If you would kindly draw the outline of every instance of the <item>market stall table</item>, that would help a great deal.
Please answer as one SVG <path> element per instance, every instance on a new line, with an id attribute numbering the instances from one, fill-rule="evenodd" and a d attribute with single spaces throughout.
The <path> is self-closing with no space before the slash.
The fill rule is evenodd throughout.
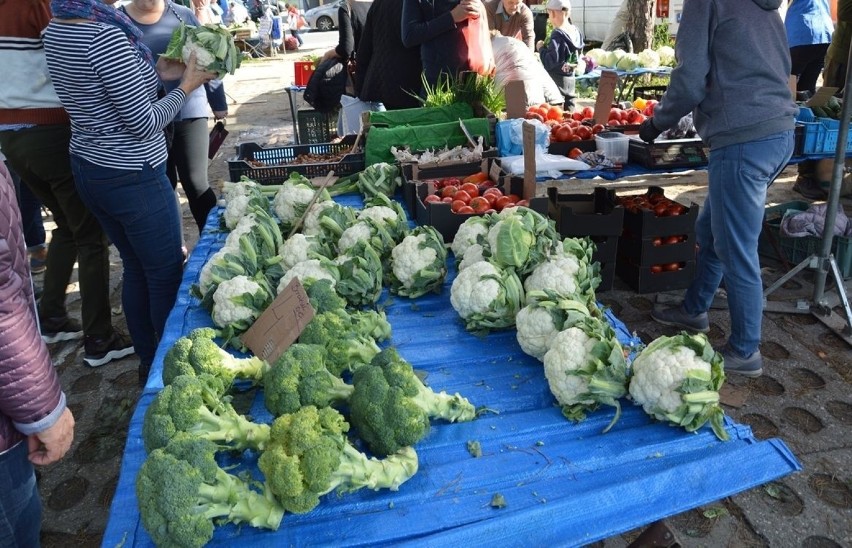
<path id="1" fill-rule="evenodd" d="M 599 410 L 577 425 L 565 420 L 550 394 L 540 362 L 522 353 L 511 329 L 482 337 L 468 333 L 448 301 L 454 267 L 450 264 L 450 275 L 441 293 L 414 300 L 384 295 L 381 302 L 393 327 L 392 345 L 417 369 L 427 373 L 426 383 L 436 390 L 457 391 L 486 411 L 474 422 L 455 424 L 434 423 L 430 435 L 416 446 L 420 471 L 396 492 L 365 491 L 339 496 L 329 494 L 311 514 L 286 515 L 278 532 L 229 525 L 218 528 L 211 544 L 217 546 L 396 545 L 439 546 L 523 541 L 535 545 L 578 545 L 593 542 L 734 494 L 802 469 L 794 455 L 779 439 L 758 441 L 747 426 L 725 421 L 731 441 L 721 443 L 707 426 L 694 434 L 653 421 L 638 407 L 622 400 L 623 416 L 607 435 L 600 432 L 614 416 L 612 407 Z M 175 339 L 196 327 L 210 325 L 210 317 L 188 293 L 204 263 L 222 244 L 226 235 L 217 231 L 220 210 L 213 210 L 200 241 L 189 258 L 178 299 L 171 314 L 151 374 L 132 419 L 119 480 L 102 546 L 151 546 L 151 541 L 140 522 L 134 487 L 135 476 L 145 456 L 140 433 L 145 410 L 161 387 L 162 358 Z M 270 420 L 258 396 L 250 411 L 255 421 Z M 609 314 L 621 341 L 633 340 L 625 326 Z M 467 441 L 479 441 L 483 456 L 475 459 L 467 450 Z M 504 496 L 506 507 L 493 508 L 490 501 L 495 494 Z M 359 196 L 338 197 L 345 205 L 361 205 Z M 256 474 L 255 455 L 247 454 L 242 461 Z"/>

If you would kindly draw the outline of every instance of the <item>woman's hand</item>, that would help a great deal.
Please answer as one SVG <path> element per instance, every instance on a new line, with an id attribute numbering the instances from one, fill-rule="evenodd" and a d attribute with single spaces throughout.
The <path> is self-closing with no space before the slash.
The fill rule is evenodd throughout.
<path id="1" fill-rule="evenodd" d="M 160 56 L 156 64 L 156 70 L 160 79 L 163 81 L 173 81 L 181 79 L 186 68 L 186 66 L 183 62 L 165 58 Z"/>
<path id="2" fill-rule="evenodd" d="M 219 120 L 223 120 L 228 117 L 228 113 L 227 109 L 222 111 L 213 111 L 214 117 L 214 119 Z"/>
<path id="3" fill-rule="evenodd" d="M 46 430 L 29 436 L 28 441 L 28 458 L 34 465 L 45 465 L 53 463 L 61 459 L 70 448 L 73 441 L 75 421 L 70 410 L 66 408 L 60 416 L 56 423 Z"/>
<path id="4" fill-rule="evenodd" d="M 542 40 L 540 40 L 536 42 L 535 47 L 535 51 L 537 51 L 541 49 L 544 45 L 544 41 Z"/>
<path id="5" fill-rule="evenodd" d="M 206 70 L 197 66 L 195 52 L 190 55 L 179 86 L 187 95 L 191 93 L 196 89 L 205 83 L 213 79 L 217 78 L 217 74 Z"/>
<path id="6" fill-rule="evenodd" d="M 467 19 L 474 19 L 478 18 L 480 13 L 479 9 L 480 1 L 478 0 L 462 0 L 456 7 L 451 10 L 451 12 L 454 22 L 458 23 Z"/>

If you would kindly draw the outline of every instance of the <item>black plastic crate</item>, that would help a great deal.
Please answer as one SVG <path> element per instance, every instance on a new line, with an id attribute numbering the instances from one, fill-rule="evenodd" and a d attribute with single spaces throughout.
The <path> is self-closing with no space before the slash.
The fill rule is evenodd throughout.
<path id="1" fill-rule="evenodd" d="M 701 139 L 684 139 L 658 140 L 652 143 L 647 143 L 637 138 L 631 138 L 629 142 L 628 157 L 630 162 L 639 164 L 645 167 L 654 168 L 697 167 L 707 165 L 709 158 L 709 149 Z"/>
<path id="2" fill-rule="evenodd" d="M 612 289 L 614 282 L 616 266 L 615 261 L 607 263 L 602 263 L 600 272 L 601 282 L 594 292 L 601 293 Z"/>
<path id="3" fill-rule="evenodd" d="M 574 148 L 577 148 L 584 152 L 596 152 L 597 146 L 595 139 L 586 139 L 586 140 L 559 142 L 550 142 L 548 146 L 548 153 L 550 154 L 567 156 L 568 152 Z"/>
<path id="4" fill-rule="evenodd" d="M 663 85 L 659 85 L 657 86 L 639 86 L 635 87 L 633 92 L 634 100 L 639 98 L 646 99 L 660 100 L 667 89 L 667 86 Z"/>
<path id="5" fill-rule="evenodd" d="M 692 201 L 689 206 L 676 202 L 686 208 L 683 214 L 675 216 L 656 216 L 653 211 L 643 210 L 636 212 L 625 211 L 622 236 L 630 238 L 649 239 L 659 236 L 661 237 L 694 233 L 695 224 L 700 207 Z M 649 185 L 647 194 L 664 194 L 663 188 Z M 617 203 L 614 191 L 610 190 L 612 194 L 611 199 L 613 203 Z"/>
<path id="6" fill-rule="evenodd" d="M 620 258 L 616 263 L 616 272 L 618 276 L 622 280 L 636 292 L 640 294 L 660 292 L 684 289 L 689 286 L 695 275 L 696 265 L 695 261 L 682 262 L 679 270 L 655 272 L 655 265 L 642 266 Z"/>
<path id="7" fill-rule="evenodd" d="M 649 266 L 654 264 L 678 262 L 695 260 L 696 251 L 695 232 L 684 234 L 673 234 L 668 237 L 686 238 L 682 241 L 675 243 L 666 243 L 667 237 L 657 237 L 662 241 L 655 244 L 656 238 L 642 239 L 621 237 L 618 244 L 618 255 L 630 261 L 643 266 Z"/>
<path id="8" fill-rule="evenodd" d="M 596 246 L 596 250 L 592 258 L 593 260 L 602 264 L 613 263 L 615 262 L 618 250 L 619 242 L 619 236 L 589 236 Z"/>
<path id="9" fill-rule="evenodd" d="M 344 153 L 352 148 L 355 136 L 348 136 L 342 142 L 298 145 L 272 148 L 265 148 L 255 143 L 244 143 L 238 146 L 236 157 L 228 161 L 230 181 L 239 181 L 241 177 L 245 176 L 261 184 L 280 184 L 289 177 L 291 173 L 299 173 L 309 178 L 326 176 L 332 169 L 337 176 L 345 176 L 362 171 L 365 167 L 364 152 L 346 153 L 338 162 L 292 163 L 299 155 Z"/>
<path id="10" fill-rule="evenodd" d="M 337 129 L 338 111 L 333 111 L 325 112 L 307 109 L 298 111 L 297 116 L 298 132 L 300 144 L 307 144 L 328 143 L 337 133 Z"/>
<path id="11" fill-rule="evenodd" d="M 602 187 L 597 187 L 592 194 L 577 194 L 559 193 L 557 189 L 550 186 L 547 190 L 548 198 L 548 214 L 555 221 L 557 230 L 563 237 L 572 236 L 619 236 L 622 232 L 625 211 L 623 207 L 616 204 L 608 190 Z"/>

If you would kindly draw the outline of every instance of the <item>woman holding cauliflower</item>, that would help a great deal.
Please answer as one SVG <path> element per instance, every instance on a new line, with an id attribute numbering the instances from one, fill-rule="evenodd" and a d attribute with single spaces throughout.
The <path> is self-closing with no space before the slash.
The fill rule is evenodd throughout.
<path id="1" fill-rule="evenodd" d="M 179 179 L 187 197 L 189 207 L 200 233 L 206 222 L 208 214 L 216 206 L 216 197 L 208 182 L 208 112 L 211 108 L 216 119 L 226 118 L 228 110 L 224 88 L 221 81 L 217 79 L 209 82 L 192 92 L 174 120 L 174 137 L 169 150 L 167 165 L 167 174 L 174 189 Z M 155 57 L 165 53 L 172 34 L 183 23 L 196 26 L 201 24 L 189 8 L 177 5 L 169 0 L 135 0 L 121 8 L 143 33 L 142 42 L 149 47 Z M 162 83 L 167 91 L 177 86 L 178 81 L 167 81 Z"/>
<path id="2" fill-rule="evenodd" d="M 51 5 L 54 18 L 44 31 L 44 46 L 49 72 L 59 98 L 71 118 L 70 160 L 77 190 L 121 255 L 124 267 L 122 300 L 131 337 L 140 360 L 140 382 L 146 379 L 167 317 L 174 303 L 182 274 L 183 259 L 179 213 L 173 190 L 166 173 L 167 147 L 163 130 L 179 111 L 191 93 L 216 75 L 196 68 L 194 55 L 187 65 L 158 63 L 157 67 L 172 79 L 182 76 L 180 84 L 161 99 L 157 98 L 159 78 L 150 49 L 142 43 L 140 32 L 124 14 L 97 0 L 54 0 Z"/>

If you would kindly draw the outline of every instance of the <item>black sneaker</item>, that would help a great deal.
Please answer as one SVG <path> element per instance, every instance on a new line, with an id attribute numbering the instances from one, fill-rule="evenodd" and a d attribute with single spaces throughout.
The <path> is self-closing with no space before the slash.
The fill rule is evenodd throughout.
<path id="1" fill-rule="evenodd" d="M 724 362 L 724 369 L 726 373 L 737 373 L 750 378 L 755 378 L 762 375 L 762 369 L 763 361 L 762 356 L 759 350 L 754 352 L 749 357 L 742 357 L 726 344 L 719 352 L 723 356 Z"/>
<path id="2" fill-rule="evenodd" d="M 47 343 L 53 343 L 62 341 L 75 340 L 83 338 L 83 330 L 81 324 L 77 321 L 67 316 L 62 317 L 46 318 L 40 318 L 40 325 L 42 338 Z"/>
<path id="3" fill-rule="evenodd" d="M 792 189 L 793 191 L 797 192 L 807 199 L 814 200 L 823 200 L 827 199 L 827 192 L 821 187 L 820 183 L 810 178 L 799 176 L 796 181 Z"/>
<path id="4" fill-rule="evenodd" d="M 135 351 L 131 341 L 127 336 L 117 331 L 114 331 L 108 338 L 99 338 L 88 335 L 85 339 L 84 363 L 90 367 L 99 367 L 108 363 L 111 361 L 123 358 L 134 353 Z"/>

